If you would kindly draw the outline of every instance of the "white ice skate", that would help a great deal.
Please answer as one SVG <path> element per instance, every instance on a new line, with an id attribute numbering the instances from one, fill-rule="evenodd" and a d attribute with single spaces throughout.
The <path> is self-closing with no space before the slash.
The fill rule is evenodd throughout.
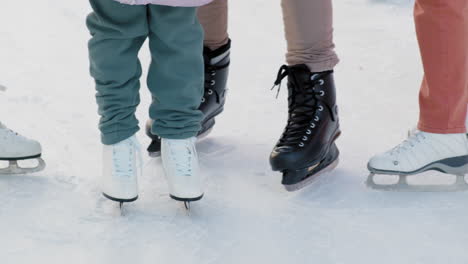
<path id="1" fill-rule="evenodd" d="M 103 145 L 103 171 L 101 181 L 101 187 L 103 195 L 107 198 L 113 201 L 119 202 L 121 207 L 123 203 L 136 201 L 138 197 L 138 173 L 141 173 L 141 148 L 135 136 L 133 136 L 114 145 Z M 136 166 L 139 161 L 140 166 Z"/>
<path id="2" fill-rule="evenodd" d="M 367 185 L 373 189 L 401 191 L 457 191 L 468 190 L 468 185 L 465 180 L 465 175 L 468 174 L 468 139 L 466 134 L 437 134 L 415 131 L 409 135 L 408 139 L 396 147 L 391 150 L 373 157 L 368 164 L 368 168 L 371 173 L 367 181 Z M 431 170 L 453 175 L 457 176 L 456 182 L 452 185 L 410 185 L 407 181 L 407 176 L 414 175 Z M 374 178 L 376 174 L 383 175 L 395 175 L 399 176 L 399 180 L 397 184 L 387 185 L 377 184 Z"/>
<path id="3" fill-rule="evenodd" d="M 197 201 L 203 197 L 203 180 L 200 174 L 199 164 L 197 152 L 195 147 L 196 137 L 189 138 L 191 139 L 176 140 L 163 138 L 161 148 L 162 159 L 165 175 L 169 185 L 170 197 L 175 200 L 183 202 L 188 210 L 190 202 Z"/>
<path id="4" fill-rule="evenodd" d="M 4 161 L 8 162 L 8 167 L 2 168 L 0 167 L 0 174 L 23 174 L 37 172 L 43 170 L 45 167 L 45 162 L 41 157 L 42 151 L 40 143 L 36 141 L 27 138 L 9 129 L 0 122 L 0 161 Z M 32 167 L 22 167 L 19 163 L 25 162 L 28 160 L 37 160 L 37 165 Z"/>

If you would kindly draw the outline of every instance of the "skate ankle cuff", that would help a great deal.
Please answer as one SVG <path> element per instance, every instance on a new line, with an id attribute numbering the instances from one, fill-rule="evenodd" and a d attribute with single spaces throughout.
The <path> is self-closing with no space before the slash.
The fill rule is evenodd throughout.
<path id="1" fill-rule="evenodd" d="M 231 40 L 229 39 L 227 44 L 224 45 L 218 48 L 219 49 L 212 50 L 207 47 L 204 47 L 204 49 L 203 53 L 205 56 L 205 58 L 207 58 L 211 59 L 219 56 L 230 51 L 231 45 Z"/>

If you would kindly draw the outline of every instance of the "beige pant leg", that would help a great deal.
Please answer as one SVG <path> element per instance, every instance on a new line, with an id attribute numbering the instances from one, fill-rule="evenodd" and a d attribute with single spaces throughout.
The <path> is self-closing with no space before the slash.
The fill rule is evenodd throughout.
<path id="1" fill-rule="evenodd" d="M 319 72 L 331 70 L 335 67 L 339 60 L 334 50 L 333 33 L 333 15 L 332 0 L 282 0 L 282 4 L 285 33 L 288 46 L 288 51 L 286 57 L 288 65 L 306 64 L 312 72 Z"/>
<path id="2" fill-rule="evenodd" d="M 216 0 L 211 3 L 198 9 L 198 18 L 204 29 L 205 35 L 205 39 L 204 43 L 206 47 L 211 48 L 209 49 L 214 50 L 228 43 L 229 38 L 228 31 L 228 5 L 227 0 Z"/>

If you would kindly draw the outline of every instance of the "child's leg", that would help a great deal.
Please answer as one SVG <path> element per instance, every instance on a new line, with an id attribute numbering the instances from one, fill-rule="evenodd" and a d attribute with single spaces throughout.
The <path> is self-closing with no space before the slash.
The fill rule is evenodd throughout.
<path id="1" fill-rule="evenodd" d="M 87 25 L 93 38 L 89 42 L 90 71 L 96 82 L 96 97 L 101 117 L 99 126 L 102 136 L 102 142 L 107 145 L 114 144 L 130 137 L 138 130 L 138 122 L 134 114 L 139 103 L 139 79 L 141 75 L 141 66 L 137 54 L 148 34 L 147 15 L 147 6 L 132 6 L 119 4 L 113 0 L 89 0 L 94 11 L 87 17 Z"/>
<path id="2" fill-rule="evenodd" d="M 148 76 L 148 86 L 153 96 L 153 102 L 150 108 L 150 117 L 155 121 L 152 127 L 152 133 L 164 138 L 175 139 L 183 139 L 196 136 L 200 129 L 203 116 L 202 112 L 198 110 L 203 93 L 204 72 L 203 51 L 203 34 L 202 29 L 196 17 L 196 8 L 169 7 L 153 5 L 149 7 L 149 25 L 150 29 L 149 44 L 152 55 L 152 61 Z"/>

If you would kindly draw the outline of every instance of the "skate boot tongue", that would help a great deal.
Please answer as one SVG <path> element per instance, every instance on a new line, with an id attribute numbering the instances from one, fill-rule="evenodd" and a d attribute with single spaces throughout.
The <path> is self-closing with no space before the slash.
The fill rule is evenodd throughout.
<path id="1" fill-rule="evenodd" d="M 203 55 L 205 63 L 205 65 L 213 65 L 217 64 L 221 61 L 227 56 L 229 55 L 231 46 L 231 40 L 229 40 L 226 44 L 214 50 L 211 49 L 205 46 L 203 51 Z"/>

